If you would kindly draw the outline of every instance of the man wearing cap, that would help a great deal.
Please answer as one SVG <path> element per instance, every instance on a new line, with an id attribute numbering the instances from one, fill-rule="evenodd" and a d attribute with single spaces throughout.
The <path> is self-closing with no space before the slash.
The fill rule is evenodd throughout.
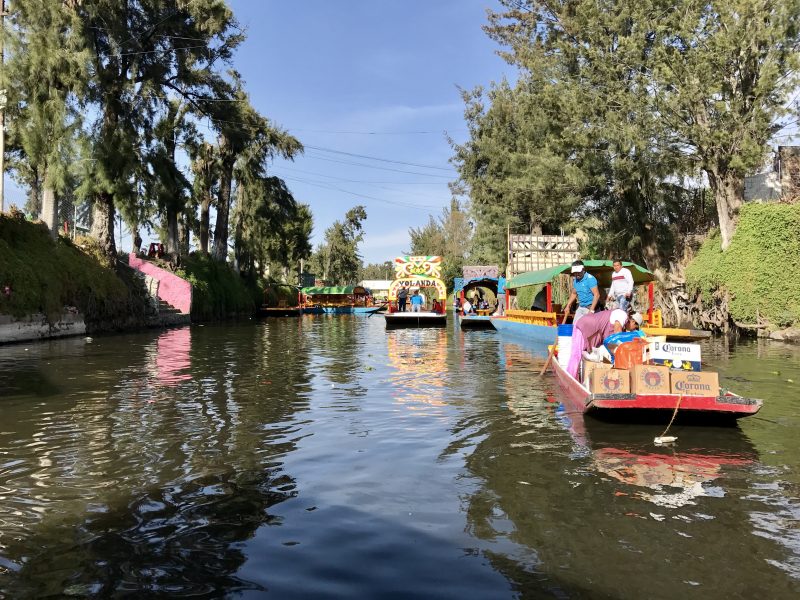
<path id="1" fill-rule="evenodd" d="M 631 331 L 637 327 L 639 322 L 636 318 L 630 317 L 626 312 L 619 309 L 611 311 L 601 311 L 597 313 L 585 315 L 573 328 L 571 346 L 571 352 L 567 370 L 572 376 L 576 378 L 583 351 L 590 351 L 602 345 L 604 340 L 612 334 L 618 333 L 624 330 Z M 639 321 L 642 316 L 637 314 Z"/>
<path id="2" fill-rule="evenodd" d="M 573 320 L 574 326 L 583 316 L 594 312 L 600 297 L 597 280 L 594 276 L 586 272 L 582 261 L 577 260 L 572 263 L 571 271 L 572 279 L 572 289 L 568 300 L 564 308 L 564 316 L 562 320 L 562 324 L 566 322 L 572 304 L 577 298 L 578 304 Z"/>

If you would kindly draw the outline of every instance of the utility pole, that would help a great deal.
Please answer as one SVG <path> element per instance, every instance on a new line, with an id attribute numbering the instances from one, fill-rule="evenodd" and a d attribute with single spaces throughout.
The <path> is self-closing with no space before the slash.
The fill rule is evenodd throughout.
<path id="1" fill-rule="evenodd" d="M 5 116 L 4 114 L 7 101 L 6 88 L 0 89 L 0 213 L 4 212 L 4 185 L 5 163 L 4 159 L 5 145 Z M 4 39 L 5 25 L 4 20 L 6 15 L 5 6 L 5 0 L 0 0 L 0 83 L 4 82 Z"/>

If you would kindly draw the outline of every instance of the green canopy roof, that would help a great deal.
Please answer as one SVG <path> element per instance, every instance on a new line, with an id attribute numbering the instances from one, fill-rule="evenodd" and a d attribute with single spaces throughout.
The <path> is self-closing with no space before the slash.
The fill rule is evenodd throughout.
<path id="1" fill-rule="evenodd" d="M 552 281 L 560 275 L 570 273 L 572 264 L 568 263 L 542 270 L 523 273 L 518 275 L 506 283 L 506 288 L 514 289 L 528 286 L 545 284 Z M 600 286 L 606 287 L 610 285 L 613 268 L 613 260 L 583 260 L 584 265 L 587 271 L 596 277 Z M 645 283 L 654 280 L 654 275 L 645 268 L 630 262 L 623 261 L 622 265 L 630 270 L 635 284 Z"/>
<path id="2" fill-rule="evenodd" d="M 304 295 L 342 295 L 363 294 L 367 293 L 366 288 L 359 286 L 333 286 L 329 287 L 308 287 L 300 289 Z"/>

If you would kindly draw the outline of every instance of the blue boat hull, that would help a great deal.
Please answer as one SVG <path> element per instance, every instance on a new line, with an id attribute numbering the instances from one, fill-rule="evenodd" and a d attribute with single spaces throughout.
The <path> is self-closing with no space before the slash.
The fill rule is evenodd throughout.
<path id="1" fill-rule="evenodd" d="M 323 307 L 313 306 L 315 307 L 304 307 L 303 310 L 303 314 L 324 314 L 325 311 L 324 311 Z"/>
<path id="2" fill-rule="evenodd" d="M 503 317 L 493 317 L 490 322 L 501 334 L 509 336 L 519 340 L 526 340 L 533 343 L 540 344 L 552 344 L 556 340 L 557 334 L 557 328 L 553 326 L 536 325 L 532 324 L 516 322 Z"/>

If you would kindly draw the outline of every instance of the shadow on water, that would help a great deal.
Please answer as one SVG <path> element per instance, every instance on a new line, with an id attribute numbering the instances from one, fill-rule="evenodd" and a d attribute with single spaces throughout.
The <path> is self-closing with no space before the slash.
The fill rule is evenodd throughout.
<path id="1" fill-rule="evenodd" d="M 247 558 L 242 546 L 259 528 L 280 523 L 270 509 L 296 495 L 296 483 L 281 467 L 285 456 L 297 447 L 297 417 L 308 408 L 308 357 L 301 337 L 287 342 L 267 328 L 219 327 L 171 329 L 157 336 L 148 334 L 102 339 L 90 345 L 75 343 L 65 349 L 65 359 L 42 365 L 44 375 L 63 379 L 67 373 L 84 372 L 83 388 L 67 383 L 64 394 L 48 406 L 3 399 L 4 413 L 16 423 L 15 432 L 0 432 L 0 455 L 16 457 L 0 463 L 0 597 L 19 598 L 75 596 L 203 597 L 264 588 L 235 576 Z M 86 377 L 92 377 L 96 386 L 86 390 Z"/>

